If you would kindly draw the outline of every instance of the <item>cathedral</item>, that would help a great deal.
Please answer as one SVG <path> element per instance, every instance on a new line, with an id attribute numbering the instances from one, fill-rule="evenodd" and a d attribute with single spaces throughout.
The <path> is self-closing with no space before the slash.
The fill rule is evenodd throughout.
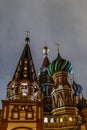
<path id="1" fill-rule="evenodd" d="M 21 55 L 14 73 L 12 78 L 7 85 L 7 88 L 6 99 L 1 101 L 2 103 L 2 109 L 0 112 L 0 130 L 87 130 L 87 101 L 84 97 L 83 93 L 83 89 L 81 85 L 77 84 L 74 78 L 73 73 L 73 68 L 71 62 L 63 58 L 60 54 L 59 47 L 57 47 L 58 53 L 57 51 L 57 56 L 51 63 L 49 60 L 48 56 L 49 48 L 46 46 L 44 46 L 43 51 L 43 59 L 41 69 L 40 67 L 39 71 L 37 75 L 36 73 L 30 47 L 30 37 L 27 35 L 25 39 L 25 42 L 23 51 Z"/>

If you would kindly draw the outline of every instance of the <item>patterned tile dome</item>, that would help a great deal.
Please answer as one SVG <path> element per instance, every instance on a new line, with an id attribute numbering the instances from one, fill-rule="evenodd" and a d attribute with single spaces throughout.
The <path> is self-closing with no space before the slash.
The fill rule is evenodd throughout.
<path id="1" fill-rule="evenodd" d="M 70 73 L 74 72 L 73 71 L 72 64 L 68 61 L 67 60 L 62 58 L 60 55 L 60 53 L 58 53 L 58 55 L 56 59 L 52 61 L 48 67 L 48 71 L 50 76 L 51 76 L 55 73 L 61 71 L 66 71 Z"/>
<path id="2" fill-rule="evenodd" d="M 75 93 L 76 97 L 77 96 L 81 93 L 82 93 L 83 89 L 83 87 L 75 82 L 74 80 L 73 83 L 73 89 Z"/>

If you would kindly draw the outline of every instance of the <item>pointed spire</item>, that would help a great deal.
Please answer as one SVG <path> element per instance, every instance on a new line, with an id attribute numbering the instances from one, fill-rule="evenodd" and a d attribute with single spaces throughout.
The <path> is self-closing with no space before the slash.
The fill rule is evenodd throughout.
<path id="1" fill-rule="evenodd" d="M 42 50 L 43 50 L 43 55 L 44 59 L 43 60 L 42 67 L 47 67 L 50 63 L 49 58 L 48 60 L 48 55 L 49 49 L 46 45 L 46 40 L 45 43 L 44 41 L 45 45 Z"/>
<path id="2" fill-rule="evenodd" d="M 16 68 L 16 70 L 13 77 L 14 78 L 12 79 L 17 81 L 23 78 L 28 78 L 31 82 L 36 80 L 37 78 L 36 79 L 36 74 L 34 65 L 31 53 L 30 47 L 28 43 L 30 42 L 30 38 L 28 38 L 28 36 L 29 32 L 27 30 L 27 37 L 25 39 L 26 43 L 21 56 L 19 60 L 18 64 Z"/>

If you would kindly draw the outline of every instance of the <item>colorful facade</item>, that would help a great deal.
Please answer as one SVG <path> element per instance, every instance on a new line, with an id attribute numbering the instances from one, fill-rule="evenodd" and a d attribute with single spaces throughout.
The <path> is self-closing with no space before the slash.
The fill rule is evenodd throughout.
<path id="1" fill-rule="evenodd" d="M 24 49 L 20 58 L 14 74 L 12 80 L 8 83 L 7 88 L 7 98 L 6 100 L 2 100 L 2 109 L 0 112 L 0 130 L 87 130 L 87 101 L 84 97 L 82 91 L 83 90 L 82 86 L 76 83 L 74 78 L 73 77 L 73 68 L 71 63 L 65 59 L 61 57 L 58 47 L 58 54 L 57 58 L 50 63 L 48 56 L 49 49 L 46 45 L 43 49 L 43 60 L 42 65 L 37 75 L 35 69 L 34 64 L 31 53 L 30 46 L 30 38 L 27 36 L 25 39 L 25 45 Z"/>

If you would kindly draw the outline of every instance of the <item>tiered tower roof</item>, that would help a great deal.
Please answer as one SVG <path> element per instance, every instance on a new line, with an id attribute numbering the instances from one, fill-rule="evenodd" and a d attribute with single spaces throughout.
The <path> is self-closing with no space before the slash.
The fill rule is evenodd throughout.
<path id="1" fill-rule="evenodd" d="M 47 67 L 50 63 L 49 58 L 48 60 L 48 55 L 49 49 L 46 45 L 43 49 L 44 59 L 43 60 L 42 67 Z"/>
<path id="2" fill-rule="evenodd" d="M 20 58 L 17 66 L 15 72 L 13 76 L 13 80 L 17 80 L 18 81 L 23 78 L 27 78 L 31 81 L 36 81 L 36 74 L 34 65 L 31 53 L 29 44 L 30 42 L 30 38 L 27 36 L 25 39 L 25 45 L 24 49 Z"/>
<path id="3" fill-rule="evenodd" d="M 7 87 L 7 98 L 10 99 L 17 99 L 21 100 L 19 99 L 24 99 L 26 98 L 28 100 L 39 100 L 40 98 L 40 90 L 38 85 L 37 80 L 35 69 L 32 57 L 30 48 L 29 43 L 30 43 L 30 39 L 27 34 L 27 37 L 25 39 L 25 46 L 23 50 L 22 54 L 20 58 L 14 74 L 12 79 L 9 83 Z"/>

